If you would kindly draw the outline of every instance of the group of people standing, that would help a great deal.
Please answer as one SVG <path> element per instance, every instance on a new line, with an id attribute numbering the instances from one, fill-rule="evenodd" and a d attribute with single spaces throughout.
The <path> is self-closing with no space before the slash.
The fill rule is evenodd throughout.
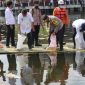
<path id="1" fill-rule="evenodd" d="M 28 39 L 28 46 L 30 50 L 34 44 L 37 46 L 41 46 L 38 42 L 38 37 L 40 28 L 41 20 L 41 12 L 36 4 L 35 7 L 30 11 L 32 12 L 28 12 L 27 9 L 24 8 L 18 16 L 18 26 L 20 30 L 19 31 L 20 34 L 26 34 Z M 12 5 L 13 5 L 12 1 L 8 1 L 7 4 L 7 6 L 5 10 L 5 17 L 7 29 L 7 36 L 6 41 L 6 45 L 8 48 L 11 40 L 11 46 L 16 47 L 14 36 L 15 36 L 15 26 L 16 22 L 15 21 L 15 17 L 13 16 Z"/>
<path id="2" fill-rule="evenodd" d="M 39 39 L 38 41 L 39 36 L 40 26 L 42 24 L 42 20 L 46 21 L 48 24 L 48 21 L 50 25 L 49 34 L 49 46 L 51 42 L 51 41 L 50 37 L 52 33 L 56 35 L 56 39 L 55 39 L 58 47 L 58 41 L 60 45 L 60 50 L 63 50 L 63 39 L 66 25 L 67 26 L 69 22 L 67 11 L 66 8 L 61 7 L 64 5 L 64 1 L 63 0 L 59 0 L 58 3 L 60 5 L 53 10 L 53 15 L 49 16 L 45 14 L 43 14 L 42 16 L 41 11 L 38 6 L 39 5 L 35 5 L 33 9 L 31 9 L 28 13 L 27 9 L 23 9 L 19 15 L 18 16 L 18 28 L 20 29 L 19 32 L 21 34 L 25 34 L 27 36 L 28 42 L 27 42 L 29 49 L 33 48 L 35 44 L 35 46 L 41 46 L 41 44 L 39 44 Z M 13 5 L 12 1 L 8 1 L 7 4 L 7 6 L 5 10 L 5 17 L 7 29 L 7 32 L 6 45 L 8 47 L 10 46 L 10 42 L 11 42 L 11 46 L 16 47 L 15 38 L 14 40 L 15 32 L 15 23 L 16 25 L 15 19 L 13 15 L 12 6 Z M 54 43 L 55 42 L 51 43 L 54 44 Z M 52 40 L 53 42 L 53 39 Z"/>

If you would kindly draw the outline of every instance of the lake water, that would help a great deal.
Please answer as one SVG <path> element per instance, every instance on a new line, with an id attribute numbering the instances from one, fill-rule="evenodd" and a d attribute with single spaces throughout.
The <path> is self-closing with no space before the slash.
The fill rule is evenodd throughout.
<path id="1" fill-rule="evenodd" d="M 83 52 L 79 52 L 79 51 L 77 52 L 66 52 L 62 53 L 64 52 L 53 54 L 44 54 L 40 53 L 30 54 L 23 54 L 21 55 L 22 54 L 17 55 L 19 54 L 0 54 L 0 85 L 85 85 L 85 53 Z"/>

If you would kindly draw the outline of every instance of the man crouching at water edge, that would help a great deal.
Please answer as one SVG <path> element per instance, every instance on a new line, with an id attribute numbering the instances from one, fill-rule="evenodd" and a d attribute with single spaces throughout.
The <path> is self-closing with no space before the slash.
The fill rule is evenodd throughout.
<path id="1" fill-rule="evenodd" d="M 31 13 L 27 12 L 26 8 L 25 10 L 24 8 L 22 11 L 18 16 L 18 21 L 20 32 L 20 34 L 26 34 L 27 35 L 28 43 L 27 43 L 30 50 L 32 47 L 32 39 L 31 41 L 32 37 L 31 34 L 31 30 L 35 31 L 34 30 L 33 23 L 34 21 L 32 16 Z"/>
<path id="2" fill-rule="evenodd" d="M 74 48 L 79 49 L 85 49 L 85 35 L 84 30 L 85 32 L 85 19 L 78 19 L 74 21 L 73 20 L 72 26 L 74 31 L 73 38 Z"/>
<path id="3" fill-rule="evenodd" d="M 63 38 L 62 31 L 63 33 L 62 28 L 63 24 L 61 20 L 55 16 L 51 15 L 52 16 L 43 15 L 43 20 L 50 24 L 49 35 L 48 44 L 49 42 L 49 48 L 52 48 L 56 49 L 57 47 L 56 42 L 57 44 L 57 39 L 59 39 L 60 49 L 62 52 L 63 48 Z M 58 34 L 58 35 L 57 36 L 57 34 Z M 53 50 L 54 49 L 52 49 L 52 50 Z"/>

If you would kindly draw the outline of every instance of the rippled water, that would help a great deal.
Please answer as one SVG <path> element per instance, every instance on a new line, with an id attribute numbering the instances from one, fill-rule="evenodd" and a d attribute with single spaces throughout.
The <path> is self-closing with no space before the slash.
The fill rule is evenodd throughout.
<path id="1" fill-rule="evenodd" d="M 0 54 L 0 85 L 85 85 L 85 53 L 81 52 L 73 52 L 69 53 L 65 52 L 67 53 L 47 54 L 36 53 L 34 54 L 25 54 L 21 55 L 13 54 L 6 54 L 8 55 L 4 54 L 5 55 Z M 28 83 L 30 84 L 25 84 Z"/>

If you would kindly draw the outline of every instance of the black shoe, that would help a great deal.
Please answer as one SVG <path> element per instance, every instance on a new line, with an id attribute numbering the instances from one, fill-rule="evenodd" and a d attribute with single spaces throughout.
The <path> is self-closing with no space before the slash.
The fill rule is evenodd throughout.
<path id="1" fill-rule="evenodd" d="M 64 45 L 67 43 L 63 42 L 63 46 Z"/>
<path id="2" fill-rule="evenodd" d="M 16 48 L 16 46 L 12 46 L 10 47 Z"/>
<path id="3" fill-rule="evenodd" d="M 43 46 L 40 44 L 35 44 L 35 46 Z"/>
<path id="4" fill-rule="evenodd" d="M 8 48 L 10 48 L 10 46 L 5 46 Z"/>
<path id="5" fill-rule="evenodd" d="M 63 47 L 62 49 L 61 47 L 59 51 L 63 51 Z"/>
<path id="6" fill-rule="evenodd" d="M 29 46 L 29 49 L 30 51 L 33 47 L 34 46 Z"/>
<path id="7" fill-rule="evenodd" d="M 16 45 L 13 45 L 11 46 L 16 48 Z"/>
<path id="8" fill-rule="evenodd" d="M 33 48 L 29 48 L 30 52 L 32 49 Z"/>
<path id="9" fill-rule="evenodd" d="M 32 45 L 31 48 L 34 48 L 34 45 Z"/>

